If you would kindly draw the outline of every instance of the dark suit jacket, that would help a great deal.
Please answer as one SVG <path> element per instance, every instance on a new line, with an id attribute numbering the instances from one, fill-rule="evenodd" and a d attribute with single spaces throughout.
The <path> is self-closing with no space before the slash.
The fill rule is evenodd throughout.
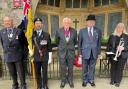
<path id="1" fill-rule="evenodd" d="M 69 29 L 70 31 L 70 37 L 68 43 L 66 41 L 64 33 L 64 28 L 63 27 L 59 29 L 56 33 L 56 39 L 58 47 L 58 54 L 59 58 L 63 59 L 64 58 L 65 58 L 67 54 L 70 58 L 74 59 L 75 55 L 75 45 L 77 42 L 77 31 L 74 29 L 70 27 Z"/>
<path id="2" fill-rule="evenodd" d="M 49 57 L 48 52 L 51 52 L 52 51 L 51 40 L 50 35 L 47 33 L 43 31 L 42 32 L 41 34 L 38 38 L 38 42 L 37 42 L 39 47 L 43 54 L 43 58 L 40 60 L 40 56 L 38 50 L 35 45 L 34 39 L 35 37 L 33 33 L 32 41 L 33 39 L 34 53 L 34 60 L 36 61 L 48 61 Z M 45 45 L 43 45 L 40 43 L 44 41 L 47 41 L 47 44 Z"/>
<path id="3" fill-rule="evenodd" d="M 117 49 L 117 47 L 119 44 L 119 42 L 117 42 L 117 37 L 114 35 L 110 35 L 107 45 L 107 47 L 106 51 L 108 52 L 112 52 L 116 53 Z M 124 49 L 121 54 L 122 58 L 126 59 L 127 57 L 128 59 L 128 35 L 124 34 L 122 34 L 122 37 L 124 41 Z"/>
<path id="4" fill-rule="evenodd" d="M 6 27 L 5 29 L 0 30 L 0 40 L 2 44 L 4 54 L 4 58 L 5 62 L 15 62 L 22 59 L 23 57 L 23 53 L 24 51 L 23 50 L 25 45 L 27 48 L 28 44 L 28 43 L 24 33 L 21 29 L 13 28 L 13 34 L 12 41 L 9 40 L 8 35 Z"/>

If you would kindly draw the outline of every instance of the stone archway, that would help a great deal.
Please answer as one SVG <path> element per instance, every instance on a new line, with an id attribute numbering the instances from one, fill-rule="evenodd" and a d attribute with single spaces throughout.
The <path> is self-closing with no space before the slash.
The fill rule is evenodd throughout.
<path id="1" fill-rule="evenodd" d="M 1 24 L 2 18 L 6 15 L 11 15 L 13 17 L 14 21 L 14 26 L 18 26 L 21 22 L 22 21 L 24 16 L 23 15 L 23 9 L 21 8 L 14 8 L 13 6 L 13 2 L 10 0 L 1 0 L 0 7 L 0 22 Z M 32 12 L 34 18 L 35 13 L 38 3 L 40 0 L 31 0 L 32 6 Z M 0 25 L 0 28 L 2 28 L 2 25 Z"/>
<path id="2" fill-rule="evenodd" d="M 127 8 L 128 6 L 128 0 L 126 0 Z"/>
<path id="3" fill-rule="evenodd" d="M 35 14 L 38 3 L 40 0 L 32 0 L 32 7 L 33 17 Z"/>

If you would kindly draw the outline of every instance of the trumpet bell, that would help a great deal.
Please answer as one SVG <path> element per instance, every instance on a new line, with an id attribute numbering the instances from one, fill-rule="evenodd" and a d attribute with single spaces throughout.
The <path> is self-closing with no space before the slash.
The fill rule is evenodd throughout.
<path id="1" fill-rule="evenodd" d="M 116 61 L 118 61 L 116 56 L 113 60 Z"/>

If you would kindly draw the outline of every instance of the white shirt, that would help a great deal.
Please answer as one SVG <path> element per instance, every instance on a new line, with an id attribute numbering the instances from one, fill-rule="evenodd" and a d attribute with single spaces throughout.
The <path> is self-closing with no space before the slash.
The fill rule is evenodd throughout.
<path id="1" fill-rule="evenodd" d="M 93 27 L 92 27 L 87 27 L 88 31 L 88 35 L 89 34 L 90 28 L 91 28 L 91 31 L 93 37 L 93 29 L 94 31 Z"/>
<path id="2" fill-rule="evenodd" d="M 42 30 L 36 30 L 37 34 L 40 36 L 42 32 Z"/>

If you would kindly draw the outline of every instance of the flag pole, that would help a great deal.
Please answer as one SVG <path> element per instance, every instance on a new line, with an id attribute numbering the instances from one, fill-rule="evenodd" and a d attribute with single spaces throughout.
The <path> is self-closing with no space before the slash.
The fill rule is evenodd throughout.
<path id="1" fill-rule="evenodd" d="M 28 47 L 30 52 L 31 51 L 32 54 L 34 51 L 32 43 L 32 38 L 33 30 L 34 26 L 33 21 L 32 9 L 30 4 L 31 0 L 23 0 L 23 13 L 25 17 L 27 17 L 28 20 L 27 25 L 27 30 L 25 34 L 29 45 Z M 34 59 L 33 57 L 31 61 L 32 67 L 32 72 L 34 87 L 34 89 L 36 89 L 36 79 L 35 68 L 34 63 Z M 28 12 L 28 13 L 27 14 L 27 12 Z"/>
<path id="2" fill-rule="evenodd" d="M 32 43 L 32 39 L 33 29 L 34 25 L 32 19 L 32 11 L 31 6 L 28 10 L 28 22 L 27 29 L 26 36 L 28 39 L 29 46 L 31 51 L 32 51 L 33 54 L 34 50 L 32 46 L 33 46 Z M 34 87 L 33 85 L 34 89 L 36 89 L 36 79 L 35 68 L 34 63 L 34 59 L 33 57 L 31 61 L 32 67 L 32 71 L 33 81 Z"/>
<path id="3" fill-rule="evenodd" d="M 34 59 L 31 60 L 32 66 L 32 71 L 33 77 L 34 89 L 36 89 L 36 79 L 35 70 L 34 63 Z"/>

